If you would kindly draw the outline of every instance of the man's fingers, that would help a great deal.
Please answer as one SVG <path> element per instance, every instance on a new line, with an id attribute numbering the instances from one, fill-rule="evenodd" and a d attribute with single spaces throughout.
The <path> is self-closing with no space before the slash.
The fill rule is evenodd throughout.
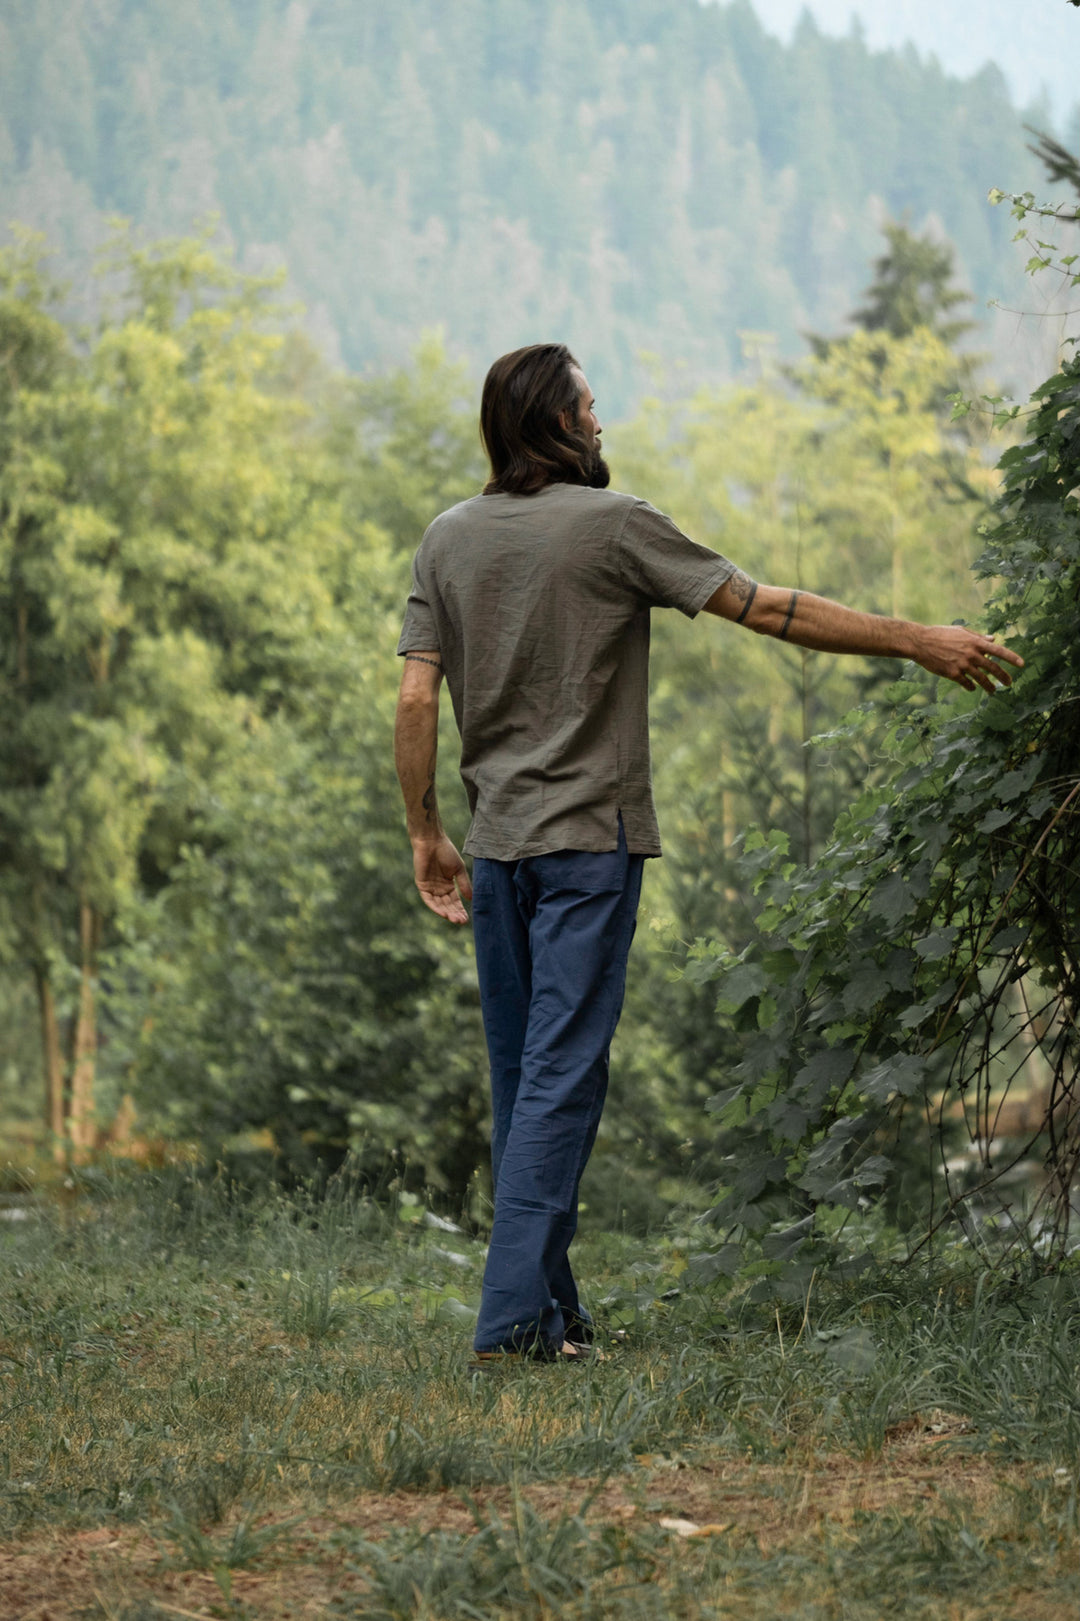
<path id="1" fill-rule="evenodd" d="M 987 676 L 1005 686 L 1011 686 L 1012 676 L 998 661 L 1004 661 L 1019 668 L 1023 668 L 1024 660 L 1020 655 L 989 637 L 981 637 L 977 644 L 980 656 L 975 667 L 976 679 L 980 679 L 980 685 L 986 685 L 980 676 Z"/>
<path id="2" fill-rule="evenodd" d="M 994 659 L 1004 659 L 1018 667 L 1024 667 L 1024 660 L 1020 655 L 991 638 L 985 638 L 983 644 L 984 650 Z"/>
<path id="3" fill-rule="evenodd" d="M 993 690 L 993 681 L 1007 687 L 1012 685 L 1012 674 L 997 662 L 999 654 L 995 653 L 993 657 L 985 656 L 978 661 L 972 672 L 976 680 L 988 690 Z"/>
<path id="4" fill-rule="evenodd" d="M 463 924 L 469 921 L 464 902 L 472 897 L 472 887 L 465 864 L 450 840 L 443 835 L 433 844 L 423 841 L 414 841 L 414 875 L 416 886 L 425 905 L 438 916 L 452 923 Z"/>
<path id="5" fill-rule="evenodd" d="M 455 923 L 464 923 L 468 921 L 464 905 L 456 892 L 452 890 L 448 893 L 438 893 L 431 890 L 421 888 L 419 892 L 423 902 L 432 912 L 446 920 Z"/>
<path id="6" fill-rule="evenodd" d="M 967 691 L 973 690 L 976 685 L 989 694 L 996 690 L 995 683 L 1005 687 L 1011 686 L 1013 677 L 1002 661 L 1021 669 L 1025 663 L 1021 656 L 996 641 L 991 636 L 971 637 L 957 649 L 959 661 L 950 673 L 953 679 Z"/>

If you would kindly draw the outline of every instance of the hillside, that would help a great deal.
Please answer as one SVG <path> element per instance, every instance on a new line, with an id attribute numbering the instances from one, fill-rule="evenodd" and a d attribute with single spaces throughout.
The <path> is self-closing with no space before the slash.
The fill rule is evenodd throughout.
<path id="1" fill-rule="evenodd" d="M 1080 65 L 1080 15 L 1064 0 L 1024 0 L 1021 14 L 1015 0 L 979 0 L 977 27 L 972 27 L 972 12 L 963 0 L 892 0 L 885 6 L 878 0 L 751 0 L 757 14 L 769 31 L 790 39 L 803 9 L 808 9 L 823 31 L 843 36 L 855 25 L 864 31 L 869 45 L 877 49 L 901 47 L 910 42 L 924 56 L 933 54 L 950 73 L 969 77 L 990 60 L 1000 67 L 1018 105 L 1042 103 L 1042 118 L 1054 117 L 1060 129 L 1075 128 L 1080 109 L 1077 70 Z"/>
<path id="2" fill-rule="evenodd" d="M 478 366 L 497 350 L 557 332 L 581 348 L 608 414 L 630 407 L 649 371 L 643 350 L 692 381 L 729 376 L 741 363 L 740 332 L 770 332 L 790 355 L 805 331 L 835 329 L 864 283 L 884 214 L 934 222 L 957 244 L 960 274 L 981 303 L 1004 288 L 1009 220 L 984 202 L 990 185 L 1038 186 L 1020 119 L 995 68 L 962 83 L 909 52 L 872 53 L 860 38 L 828 39 L 805 20 L 788 46 L 766 35 L 747 1 L 708 7 L 687 0 L 395 0 L 393 7 L 332 0 L 4 0 L 0 8 L 0 217 L 45 229 L 70 273 L 103 236 L 108 215 L 125 214 L 151 235 L 187 233 L 195 219 L 216 214 L 248 266 L 286 263 L 319 343 L 350 368 L 380 367 L 405 357 L 424 328 L 443 326 L 451 350 Z"/>

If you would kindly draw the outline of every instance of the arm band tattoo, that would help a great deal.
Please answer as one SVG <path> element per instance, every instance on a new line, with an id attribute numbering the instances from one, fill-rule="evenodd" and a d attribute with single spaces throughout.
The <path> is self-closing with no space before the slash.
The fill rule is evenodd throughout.
<path id="1" fill-rule="evenodd" d="M 758 587 L 757 582 L 749 582 L 749 591 L 742 609 L 735 622 L 737 624 L 741 624 L 745 621 L 754 601 Z"/>
<path id="2" fill-rule="evenodd" d="M 783 625 L 778 634 L 778 639 L 786 639 L 795 612 L 799 594 L 797 591 L 792 591 L 790 600 L 786 617 Z"/>
<path id="3" fill-rule="evenodd" d="M 439 661 L 427 658 L 422 655 L 414 653 L 406 653 L 404 656 L 405 661 L 409 661 L 422 662 L 441 671 L 443 667 Z"/>

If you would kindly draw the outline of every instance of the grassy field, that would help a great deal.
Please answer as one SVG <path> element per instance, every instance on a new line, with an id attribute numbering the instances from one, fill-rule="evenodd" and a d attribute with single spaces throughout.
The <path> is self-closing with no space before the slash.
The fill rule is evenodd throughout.
<path id="1" fill-rule="evenodd" d="M 579 1265 L 604 1331 L 607 1359 L 586 1368 L 539 1367 L 471 1380 L 465 1373 L 484 1250 L 466 1235 L 435 1226 L 418 1205 L 376 1206 L 339 1185 L 324 1199 L 241 1196 L 180 1171 L 115 1177 L 99 1172 L 64 1194 L 9 1206 L 0 1225 L 0 1616 L 5 1621 L 158 1621 L 166 1617 L 697 1618 L 875 1621 L 883 1616 L 1075 1621 L 1080 1590 L 1080 1276 L 1025 1281 L 892 1270 L 779 1309 L 687 1285 L 686 1248 L 704 1237 L 584 1236 Z"/>

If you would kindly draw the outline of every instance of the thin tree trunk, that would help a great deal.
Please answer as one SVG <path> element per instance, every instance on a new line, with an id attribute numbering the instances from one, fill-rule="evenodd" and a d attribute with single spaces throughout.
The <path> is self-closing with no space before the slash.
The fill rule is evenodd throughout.
<path id="1" fill-rule="evenodd" d="M 80 985 L 78 1009 L 73 1040 L 69 1129 L 74 1163 L 85 1163 L 95 1145 L 96 1131 L 93 1094 L 97 1045 L 96 1014 L 96 956 L 99 928 L 99 920 L 93 908 L 85 901 L 80 904 Z"/>
<path id="2" fill-rule="evenodd" d="M 809 671 L 809 656 L 806 649 L 801 649 L 801 709 L 802 801 L 801 812 L 804 852 L 803 859 L 807 867 L 811 863 L 813 852 L 813 786 L 812 771 L 813 765 L 811 743 Z"/>
<path id="3" fill-rule="evenodd" d="M 17 682 L 20 687 L 26 687 L 29 683 L 28 630 L 28 610 L 25 602 L 20 600 L 18 604 L 16 616 L 16 672 Z"/>
<path id="4" fill-rule="evenodd" d="M 802 825 L 803 861 L 809 867 L 812 857 L 812 770 L 810 716 L 809 656 L 807 648 L 800 648 L 800 699 L 802 787 L 801 819 Z M 801 503 L 796 503 L 796 585 L 799 590 L 803 589 L 801 566 Z"/>
<path id="5" fill-rule="evenodd" d="M 41 1022 L 46 1104 L 45 1110 L 46 1126 L 51 1136 L 53 1157 L 59 1165 L 66 1161 L 64 1078 L 60 1036 L 52 987 L 47 968 L 39 965 L 35 970 Z"/>

